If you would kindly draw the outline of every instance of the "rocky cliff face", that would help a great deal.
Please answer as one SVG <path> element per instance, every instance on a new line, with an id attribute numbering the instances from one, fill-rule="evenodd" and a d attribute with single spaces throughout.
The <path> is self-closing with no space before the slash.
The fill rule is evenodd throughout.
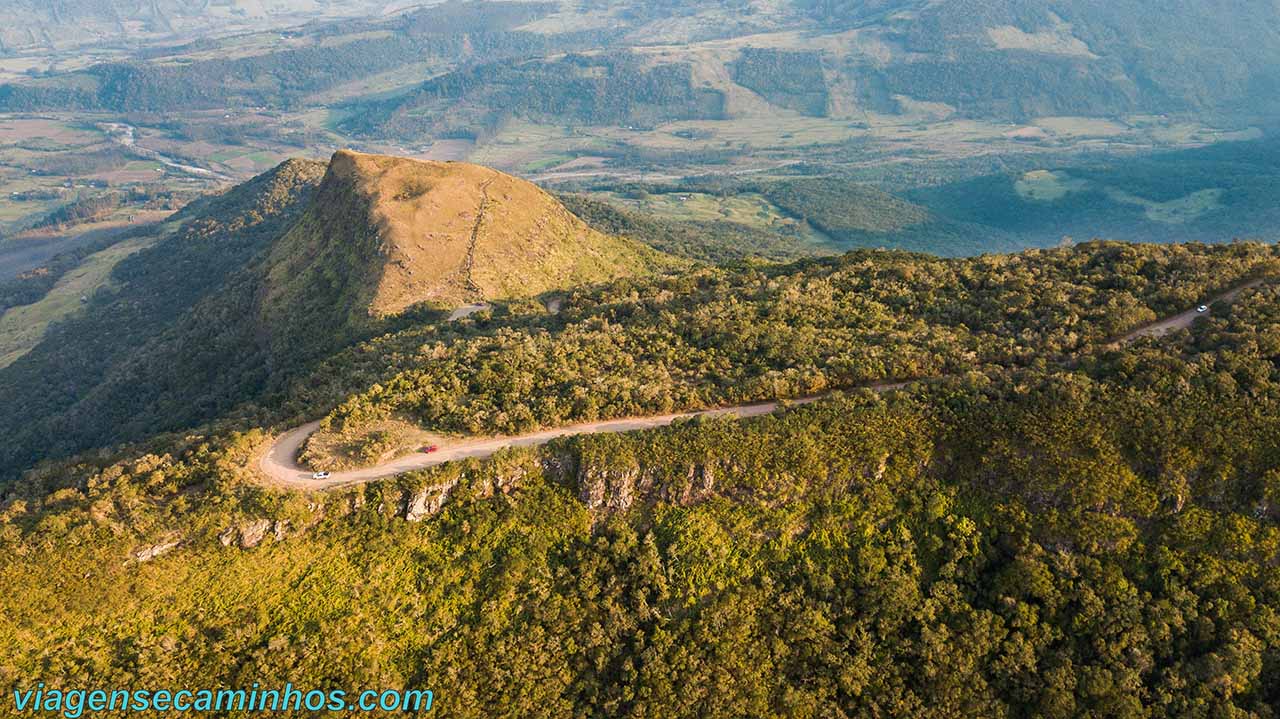
<path id="1" fill-rule="evenodd" d="M 654 469 L 638 466 L 606 468 L 589 464 L 582 465 L 577 474 L 577 485 L 580 498 L 588 508 L 594 511 L 621 512 L 630 509 L 636 501 L 662 500 L 682 505 L 690 505 L 710 497 L 715 489 L 716 471 L 712 463 L 689 464 L 683 475 L 676 477 L 662 477 Z"/>

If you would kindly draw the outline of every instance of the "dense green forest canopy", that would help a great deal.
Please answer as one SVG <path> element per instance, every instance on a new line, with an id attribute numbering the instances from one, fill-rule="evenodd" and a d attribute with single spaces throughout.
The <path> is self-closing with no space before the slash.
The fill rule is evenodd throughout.
<path id="1" fill-rule="evenodd" d="M 155 681 L 175 685 L 305 682 L 322 686 L 430 687 L 449 716 L 963 716 L 1270 717 L 1280 708 L 1274 676 L 1280 669 L 1280 586 L 1273 568 L 1280 553 L 1280 293 L 1273 282 L 1247 292 L 1188 331 L 1123 347 L 1090 346 L 1065 365 L 999 368 L 923 383 L 883 396 L 858 391 L 754 421 L 697 421 L 638 435 L 579 438 L 312 498 L 261 489 L 240 474 L 264 436 L 257 432 L 200 434 L 45 468 L 8 493 L 0 520 L 0 585 L 17 588 L 0 599 L 0 678 L 11 684 Z M 411 498 L 452 486 L 437 513 L 417 523 L 401 519 Z M 1139 282 L 1141 248 L 1112 248 L 1113 278 Z"/>
<path id="2" fill-rule="evenodd" d="M 382 331 L 404 328 L 342 351 L 340 345 L 301 357 L 261 340 L 271 330 L 244 320 L 256 303 L 259 268 L 267 249 L 303 212 L 323 166 L 294 162 L 221 199 L 189 211 L 194 221 L 173 238 L 128 260 L 115 272 L 123 288 L 90 304 L 90 312 L 59 326 L 34 350 L 0 373 L 0 396 L 13 411 L 0 416 L 10 439 L 0 452 L 8 472 L 23 470 L 34 457 L 51 457 L 194 425 L 235 410 L 264 422 L 329 413 L 327 428 L 357 434 L 373 421 L 402 416 L 441 432 L 515 432 L 570 421 L 808 394 L 880 380 L 928 377 L 989 365 L 1014 366 L 1044 361 L 1096 344 L 1161 315 L 1186 308 L 1242 280 L 1274 269 L 1276 248 L 1262 244 L 1143 246 L 1103 243 L 1016 255 L 947 260 L 904 254 L 865 252 L 789 265 L 713 267 L 661 280 L 632 280 L 567 292 L 556 315 L 539 306 L 514 301 L 457 324 L 409 315 L 380 326 Z M 209 270 L 193 283 L 184 268 L 200 265 Z"/>
<path id="3" fill-rule="evenodd" d="M 687 718 L 1022 717 L 1280 718 L 1280 245 L 1232 237 L 1275 238 L 1280 143 L 1266 134 L 1280 105 L 1280 20 L 1274 0 L 880 0 L 453 1 L 400 13 L 182 43 L 102 48 L 92 65 L 57 50 L 10 59 L 0 104 L 25 142 L 5 148 L 4 171 L 21 182 L 16 229 L 66 227 L 195 191 L 199 172 L 259 172 L 288 149 L 365 141 L 414 153 L 508 153 L 520 171 L 579 182 L 534 209 L 490 178 L 451 194 L 458 263 L 439 287 L 465 287 L 471 315 L 417 299 L 377 317 L 364 293 L 394 263 L 407 287 L 423 278 L 389 238 L 434 260 L 443 223 L 410 204 L 449 179 L 408 176 L 381 195 L 358 182 L 326 185 L 324 163 L 296 160 L 177 213 L 0 377 L 0 686 L 429 688 L 442 716 Z M 748 419 L 700 416 L 652 431 L 567 437 L 333 490 L 301 491 L 273 485 L 260 460 L 307 422 L 369 464 L 395 453 L 386 425 L 446 446 L 496 435 L 777 400 L 778 411 Z M 485 221 L 522 212 L 539 229 L 560 222 L 644 242 L 645 269 L 488 297 L 474 272 Z M 0 55 L 61 23 L 66 41 L 183 21 L 172 0 L 13 1 L 0 11 Z M 0 285 L 0 311 L 35 304 L 102 245 L 90 240 Z M 646 194 L 701 193 L 682 221 L 644 216 L 571 189 L 660 206 Z M 517 228 L 495 249 L 509 277 L 552 255 Z M 338 461 L 317 441 L 296 458 L 318 470 Z M 66 177 L 137 173 L 147 182 L 94 179 L 83 196 Z M 1175 314 L 1190 320 L 1158 338 L 1133 332 Z M 1102 233 L 1152 245 L 1090 239 Z"/>
<path id="4" fill-rule="evenodd" d="M 514 433 L 572 422 L 807 395 L 886 380 L 936 377 L 991 366 L 1039 366 L 1103 343 L 1158 317 L 1189 307 L 1247 278 L 1277 271 L 1276 247 L 1245 243 L 1223 246 L 1138 246 L 1097 242 L 1076 248 L 959 260 L 866 251 L 789 265 L 706 270 L 652 283 L 628 282 L 570 293 L 555 317 L 507 320 L 479 318 L 459 328 L 428 325 L 385 336 L 332 357 L 290 386 L 288 404 L 295 408 L 336 407 L 326 418 L 326 428 L 349 433 L 388 417 L 405 416 L 435 430 L 470 433 Z"/>

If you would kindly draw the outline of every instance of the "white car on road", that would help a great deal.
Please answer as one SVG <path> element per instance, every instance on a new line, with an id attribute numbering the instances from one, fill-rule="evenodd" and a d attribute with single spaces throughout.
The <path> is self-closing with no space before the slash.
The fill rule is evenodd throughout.
<path id="1" fill-rule="evenodd" d="M 312 474 L 312 479 L 317 480 L 322 480 L 330 478 L 330 473 L 326 471 L 316 472 L 317 473 Z"/>

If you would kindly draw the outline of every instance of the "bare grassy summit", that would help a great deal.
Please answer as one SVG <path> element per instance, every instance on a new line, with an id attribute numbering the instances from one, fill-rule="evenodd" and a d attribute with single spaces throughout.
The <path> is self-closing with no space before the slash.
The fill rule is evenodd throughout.
<path id="1" fill-rule="evenodd" d="M 596 232 L 536 185 L 487 168 L 461 163 L 430 162 L 342 151 L 335 154 L 311 208 L 272 250 L 264 311 L 270 315 L 316 304 L 306 299 L 322 297 L 331 310 L 335 299 L 354 316 L 386 317 L 421 303 L 445 309 L 479 301 L 531 296 L 580 284 L 642 274 L 673 264 L 672 260 L 641 244 Z"/>

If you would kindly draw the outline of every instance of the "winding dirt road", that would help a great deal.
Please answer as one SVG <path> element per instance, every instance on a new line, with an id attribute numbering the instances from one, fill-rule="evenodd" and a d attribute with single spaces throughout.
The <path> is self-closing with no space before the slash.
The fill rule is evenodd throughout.
<path id="1" fill-rule="evenodd" d="M 770 414 L 777 410 L 783 402 L 771 401 L 747 405 L 700 411 L 582 423 L 516 436 L 467 439 L 443 446 L 436 452 L 429 454 L 412 454 L 371 467 L 335 473 L 323 480 L 312 479 L 313 472 L 299 465 L 296 458 L 304 442 L 319 426 L 319 421 L 304 425 L 281 436 L 259 462 L 260 468 L 275 484 L 312 489 L 325 489 L 373 481 L 466 458 L 486 458 L 505 448 L 543 445 L 557 438 L 587 434 L 620 433 L 668 426 L 679 420 L 700 417 L 731 416 L 737 418 L 748 418 Z M 903 388 L 908 382 L 870 385 L 866 388 L 879 392 Z M 810 404 L 825 395 L 785 401 L 792 406 Z"/>
<path id="2" fill-rule="evenodd" d="M 691 412 L 583 423 L 516 436 L 464 439 L 443 446 L 432 454 L 411 454 L 367 468 L 333 473 L 326 479 L 314 479 L 311 471 L 298 464 L 297 457 L 304 442 L 321 424 L 317 420 L 281 435 L 259 461 L 260 470 L 275 484 L 294 488 L 327 489 L 373 481 L 466 458 L 486 458 L 505 448 L 542 445 L 556 438 L 576 435 L 629 432 L 667 426 L 679 420 L 696 417 L 731 416 L 737 418 L 757 417 L 775 412 L 783 402 L 772 401 L 739 406 Z M 1142 337 L 1159 336 L 1174 330 L 1189 327 L 1196 318 L 1210 314 L 1214 305 L 1231 300 L 1244 290 L 1257 286 L 1265 280 L 1259 279 L 1230 290 L 1207 302 L 1205 313 L 1195 308 L 1144 326 L 1119 339 L 1115 344 L 1124 345 Z M 886 383 L 864 387 L 878 393 L 905 387 L 908 382 Z M 818 401 L 824 395 L 786 401 L 792 405 L 803 405 Z"/>

